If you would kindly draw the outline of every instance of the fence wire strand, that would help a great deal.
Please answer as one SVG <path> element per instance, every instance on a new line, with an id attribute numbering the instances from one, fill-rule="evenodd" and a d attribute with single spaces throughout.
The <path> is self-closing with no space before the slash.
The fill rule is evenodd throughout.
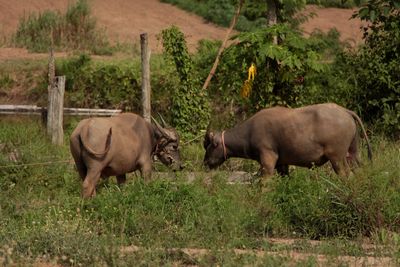
<path id="1" fill-rule="evenodd" d="M 64 163 L 73 164 L 72 159 L 69 159 L 67 160 L 52 161 L 44 162 L 28 163 L 16 164 L 4 165 L 0 165 L 0 169 L 7 168 L 19 167 L 32 166 L 38 166 L 49 165 L 59 163 Z"/>

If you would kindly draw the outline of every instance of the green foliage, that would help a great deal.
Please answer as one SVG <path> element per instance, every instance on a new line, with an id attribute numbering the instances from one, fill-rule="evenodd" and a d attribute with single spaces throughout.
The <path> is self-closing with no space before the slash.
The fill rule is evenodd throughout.
<path id="1" fill-rule="evenodd" d="M 19 22 L 18 28 L 15 34 L 14 39 L 15 44 L 20 47 L 25 47 L 32 51 L 39 52 L 47 52 L 52 45 L 57 49 L 70 49 L 91 50 L 92 52 L 110 54 L 109 44 L 105 37 L 96 27 L 96 21 L 91 15 L 89 6 L 86 0 L 78 0 L 75 4 L 69 6 L 66 14 L 57 13 L 52 11 L 46 11 L 38 14 L 32 13 L 27 16 L 22 17 Z"/>
<path id="2" fill-rule="evenodd" d="M 201 89 L 199 80 L 193 72 L 193 62 L 189 54 L 184 36 L 184 34 L 175 26 L 162 31 L 162 38 L 165 54 L 171 58 L 175 64 L 177 72 L 180 82 L 176 89 L 172 92 L 172 107 L 171 111 L 172 115 L 172 122 L 183 135 L 187 137 L 198 134 L 200 130 L 205 128 L 209 120 L 209 104 L 206 91 Z"/>
<path id="3" fill-rule="evenodd" d="M 298 32 L 291 30 L 288 26 L 281 24 L 272 27 L 238 35 L 239 43 L 230 47 L 224 54 L 222 61 L 225 66 L 221 67 L 217 75 L 218 79 L 222 80 L 222 88 L 231 88 L 235 91 L 229 93 L 239 96 L 239 91 L 238 82 L 233 80 L 232 77 L 239 77 L 241 85 L 247 77 L 247 70 L 253 62 L 257 67 L 257 73 L 253 84 L 253 88 L 249 99 L 244 102 L 250 109 L 253 112 L 262 108 L 278 104 L 283 105 L 296 106 L 304 104 L 305 100 L 303 97 L 307 88 L 305 85 L 309 75 L 323 71 L 323 65 L 319 62 L 320 56 L 313 48 L 312 43 L 301 36 Z M 273 44 L 273 36 L 277 36 L 279 40 L 279 44 Z"/>
<path id="4" fill-rule="evenodd" d="M 162 1 L 176 5 L 185 10 L 195 13 L 209 21 L 222 26 L 228 27 L 236 10 L 237 0 L 225 0 L 221 1 L 211 0 L 200 1 L 194 0 L 163 0 Z M 242 14 L 239 16 L 236 28 L 241 31 L 247 31 L 265 25 L 266 21 L 265 16 L 266 6 L 265 1 L 257 0 L 255 1 L 246 1 L 242 10 Z"/>
<path id="5" fill-rule="evenodd" d="M 394 136 L 399 136 L 400 132 L 400 46 L 400 1 L 394 1 L 370 0 L 365 7 L 361 8 L 355 16 L 367 21 L 369 25 L 364 31 L 365 45 L 358 52 L 351 56 L 349 63 L 357 75 L 356 80 L 357 81 L 355 94 L 363 113 L 370 120 L 376 120 L 380 121 L 384 130 Z"/>
<path id="6" fill-rule="evenodd" d="M 72 107 L 114 108 L 118 108 L 127 111 L 139 111 L 140 103 L 140 87 L 138 83 L 138 70 L 134 63 L 130 62 L 121 63 L 103 62 L 95 62 L 86 54 L 82 54 L 78 57 L 73 57 L 56 63 L 56 76 L 64 75 L 67 77 L 66 81 L 65 106 Z M 47 75 L 43 75 L 43 79 L 41 85 L 32 93 L 32 97 L 41 99 L 38 102 L 46 103 Z"/>

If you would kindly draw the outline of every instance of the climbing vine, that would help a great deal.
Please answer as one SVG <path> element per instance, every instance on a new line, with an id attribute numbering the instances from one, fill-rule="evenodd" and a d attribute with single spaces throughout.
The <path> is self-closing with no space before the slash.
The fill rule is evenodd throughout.
<path id="1" fill-rule="evenodd" d="M 208 123 L 210 115 L 209 103 L 206 90 L 201 90 L 200 83 L 194 72 L 193 62 L 188 51 L 184 35 L 175 25 L 161 32 L 164 50 L 164 54 L 175 63 L 177 74 L 180 80 L 179 86 L 175 88 L 172 94 L 172 105 L 171 109 L 172 115 L 172 122 L 184 137 L 190 137 L 198 134 L 201 129 L 205 129 Z"/>

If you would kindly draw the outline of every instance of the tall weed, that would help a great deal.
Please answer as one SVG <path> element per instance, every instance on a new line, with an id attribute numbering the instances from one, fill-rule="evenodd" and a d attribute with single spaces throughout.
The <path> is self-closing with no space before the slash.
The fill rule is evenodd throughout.
<path id="1" fill-rule="evenodd" d="M 61 50 L 70 49 L 89 50 L 93 52 L 103 51 L 105 53 L 110 53 L 110 46 L 103 32 L 97 28 L 95 19 L 91 15 L 89 6 L 87 0 L 78 0 L 75 4 L 69 6 L 67 12 L 63 14 L 59 12 L 49 11 L 45 11 L 42 13 L 31 13 L 27 16 L 21 18 L 16 32 L 13 38 L 16 45 L 21 47 L 25 47 L 34 52 L 47 52 L 52 45 L 56 49 Z"/>

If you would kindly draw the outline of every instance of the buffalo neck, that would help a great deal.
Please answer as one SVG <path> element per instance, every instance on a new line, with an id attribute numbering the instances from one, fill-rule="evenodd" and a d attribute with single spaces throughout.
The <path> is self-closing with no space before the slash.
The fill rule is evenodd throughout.
<path id="1" fill-rule="evenodd" d="M 224 140 L 227 153 L 227 157 L 253 158 L 250 152 L 250 146 L 248 138 L 248 132 L 244 127 L 238 126 L 231 129 L 226 130 L 224 134 Z"/>

